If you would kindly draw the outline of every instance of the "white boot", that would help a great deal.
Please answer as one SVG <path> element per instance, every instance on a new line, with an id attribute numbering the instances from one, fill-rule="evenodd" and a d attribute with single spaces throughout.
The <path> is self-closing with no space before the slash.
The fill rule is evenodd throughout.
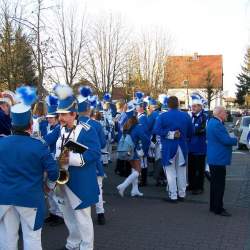
<path id="1" fill-rule="evenodd" d="M 133 172 L 127 177 L 123 183 L 117 186 L 118 191 L 119 193 L 122 197 L 124 196 L 124 192 L 127 187 L 134 181 L 134 179 L 138 178 L 139 174 L 137 171 L 133 171 L 135 172 L 131 171 Z"/>
<path id="2" fill-rule="evenodd" d="M 138 188 L 138 178 L 139 174 L 136 170 L 132 169 L 132 172 L 136 172 L 137 173 L 137 177 L 133 180 L 132 185 L 131 195 L 132 197 L 137 196 L 143 196 L 143 193 L 140 192 Z"/>

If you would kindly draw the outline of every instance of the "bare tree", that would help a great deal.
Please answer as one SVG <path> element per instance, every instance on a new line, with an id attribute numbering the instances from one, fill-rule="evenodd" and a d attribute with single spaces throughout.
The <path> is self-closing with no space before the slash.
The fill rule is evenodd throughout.
<path id="1" fill-rule="evenodd" d="M 136 84 L 135 88 L 145 89 L 149 92 L 154 95 L 160 91 L 162 91 L 164 87 L 163 83 L 164 81 L 164 71 L 166 59 L 170 52 L 172 47 L 171 40 L 170 36 L 156 30 L 156 31 L 149 33 L 144 31 L 139 38 L 132 42 L 129 59 L 127 60 L 128 64 L 128 70 L 127 77 L 128 75 L 131 82 L 131 80 Z"/>
<path id="2" fill-rule="evenodd" d="M 204 84 L 205 89 L 202 92 L 204 93 L 205 97 L 207 100 L 208 109 L 210 110 L 211 102 L 216 99 L 218 98 L 221 93 L 222 89 L 218 87 L 216 87 L 214 81 L 215 81 L 215 77 L 211 70 L 209 70 L 208 69 L 207 74 L 205 77 L 205 86 Z"/>
<path id="3" fill-rule="evenodd" d="M 37 73 L 37 83 L 38 93 L 41 97 L 45 95 L 46 91 L 44 87 L 44 79 L 49 59 L 50 53 L 50 48 L 51 38 L 47 34 L 47 24 L 49 23 L 46 16 L 50 16 L 48 12 L 55 6 L 49 4 L 49 2 L 45 0 L 34 0 L 29 3 L 29 8 L 33 9 L 31 13 L 29 11 L 21 16 L 13 16 L 12 19 L 16 22 L 20 24 L 23 28 L 29 31 L 29 38 L 32 45 L 33 50 L 33 54 L 35 61 Z"/>
<path id="4" fill-rule="evenodd" d="M 84 51 L 86 40 L 86 32 L 87 32 L 85 20 L 85 12 L 78 15 L 76 8 L 71 7 L 68 11 L 62 3 L 60 8 L 56 13 L 56 23 L 55 28 L 52 35 L 53 39 L 53 49 L 54 53 L 53 60 L 53 66 L 56 70 L 57 74 L 62 74 L 65 81 L 69 86 L 73 85 L 76 81 L 80 79 L 80 72 L 83 67 L 84 59 Z"/>
<path id="5" fill-rule="evenodd" d="M 112 88 L 120 84 L 121 84 L 123 77 L 125 69 L 125 58 L 128 40 L 128 33 L 121 21 L 118 17 L 114 17 L 113 15 L 109 15 L 108 17 L 104 17 L 100 19 L 91 26 L 86 47 L 86 62 L 83 68 L 83 78 L 91 82 L 96 89 L 102 92 L 107 92 L 112 91 Z"/>

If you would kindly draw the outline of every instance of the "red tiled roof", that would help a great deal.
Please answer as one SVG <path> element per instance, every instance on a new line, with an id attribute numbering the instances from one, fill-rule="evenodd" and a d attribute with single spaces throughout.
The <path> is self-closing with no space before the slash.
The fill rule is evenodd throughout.
<path id="1" fill-rule="evenodd" d="M 222 55 L 199 55 L 195 54 L 194 56 L 169 56 L 166 63 L 164 81 L 168 89 L 169 88 L 181 88 L 185 87 L 184 85 L 184 81 L 188 80 L 189 88 L 204 88 L 206 84 L 206 78 L 208 74 L 208 71 L 211 71 L 213 80 L 212 84 L 213 84 L 215 88 L 223 88 L 223 64 Z"/>

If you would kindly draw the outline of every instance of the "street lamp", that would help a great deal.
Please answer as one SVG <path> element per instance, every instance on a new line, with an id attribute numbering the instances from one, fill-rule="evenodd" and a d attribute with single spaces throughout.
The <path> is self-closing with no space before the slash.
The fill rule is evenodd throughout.
<path id="1" fill-rule="evenodd" d="M 187 110 L 189 107 L 189 90 L 188 92 L 189 85 L 189 81 L 188 80 L 184 80 L 183 83 L 183 84 L 186 88 L 187 103 Z"/>

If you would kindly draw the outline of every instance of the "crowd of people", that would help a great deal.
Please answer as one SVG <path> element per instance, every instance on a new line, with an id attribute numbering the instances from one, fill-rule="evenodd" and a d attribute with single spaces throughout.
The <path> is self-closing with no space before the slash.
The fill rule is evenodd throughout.
<path id="1" fill-rule="evenodd" d="M 106 222 L 103 198 L 103 181 L 106 166 L 115 165 L 115 173 L 125 177 L 124 181 L 117 186 L 117 192 L 122 198 L 126 189 L 131 185 L 131 197 L 144 196 L 138 188 L 148 185 L 148 176 L 153 175 L 157 186 L 164 186 L 167 192 L 165 201 L 173 204 L 185 201 L 187 190 L 193 195 L 203 194 L 204 188 L 204 179 L 206 175 L 210 182 L 210 212 L 223 216 L 231 216 L 222 204 L 225 187 L 226 166 L 231 162 L 232 146 L 237 144 L 237 139 L 230 137 L 224 125 L 228 115 L 222 106 L 215 107 L 212 116 L 204 109 L 206 101 L 198 94 L 191 95 L 190 111 L 181 111 L 177 97 L 161 94 L 157 100 L 138 91 L 130 101 L 121 100 L 114 102 L 107 92 L 100 101 L 87 85 L 80 88 L 76 95 L 69 86 L 58 84 L 44 100 L 38 100 L 34 87 L 20 86 L 15 93 L 4 91 L 0 95 L 0 250 L 17 250 L 19 235 L 19 224 L 21 224 L 24 248 L 26 250 L 41 249 L 41 230 L 44 222 L 54 226 L 65 223 L 69 233 L 65 248 L 70 250 L 77 249 L 86 250 L 93 249 L 94 241 L 94 231 L 90 207 L 95 206 L 98 224 L 103 226 Z M 148 171 L 149 166 L 153 166 L 153 172 Z M 50 214 L 45 218 L 47 207 Z"/>

